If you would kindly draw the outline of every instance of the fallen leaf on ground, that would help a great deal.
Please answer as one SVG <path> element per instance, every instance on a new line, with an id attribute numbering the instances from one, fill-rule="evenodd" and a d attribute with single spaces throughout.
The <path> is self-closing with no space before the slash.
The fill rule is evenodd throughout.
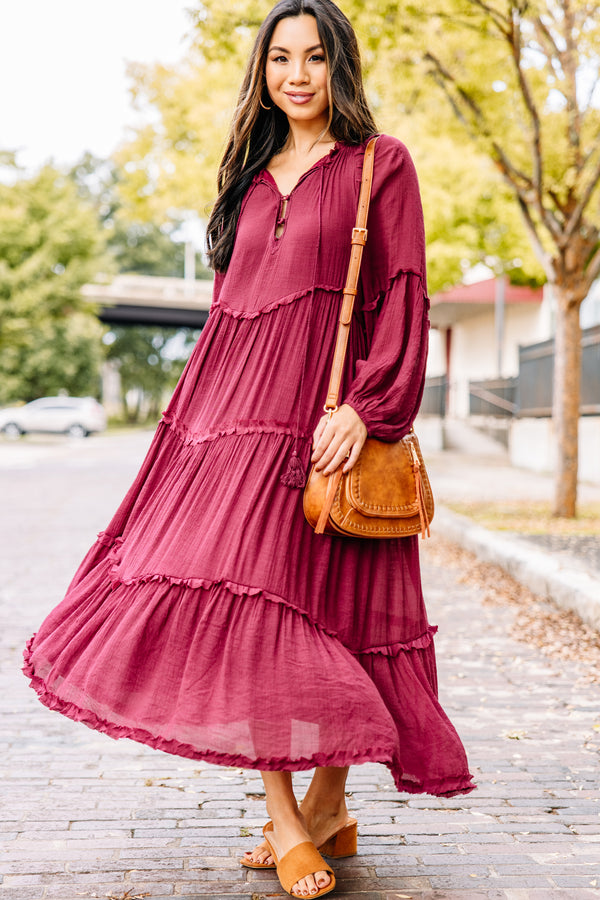
<path id="1" fill-rule="evenodd" d="M 576 613 L 562 609 L 532 593 L 529 589 L 520 584 L 499 566 L 480 562 L 477 556 L 437 536 L 423 549 L 435 565 L 462 571 L 459 582 L 475 586 L 484 592 L 484 603 L 516 607 L 516 614 L 510 632 L 512 638 L 535 647 L 548 657 L 579 664 L 581 673 L 580 683 L 600 683 L 600 632 L 584 623 Z"/>
<path id="2" fill-rule="evenodd" d="M 106 895 L 107 900 L 145 900 L 143 899 L 151 896 L 150 892 L 136 893 L 132 893 L 133 889 L 129 889 L 124 893 L 117 896 L 117 895 L 111 893 Z"/>

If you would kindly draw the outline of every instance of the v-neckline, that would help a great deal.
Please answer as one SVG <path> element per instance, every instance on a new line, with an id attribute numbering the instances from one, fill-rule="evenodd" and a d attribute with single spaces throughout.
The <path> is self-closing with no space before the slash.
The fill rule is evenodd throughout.
<path id="1" fill-rule="evenodd" d="M 268 176 L 279 196 L 283 199 L 288 199 L 308 174 L 315 169 L 331 158 L 334 153 L 338 151 L 339 147 L 339 141 L 336 141 L 333 146 L 329 151 L 319 158 L 307 169 L 301 174 L 292 188 L 288 193 L 284 194 L 281 190 L 272 172 L 266 166 L 263 170 L 263 174 Z"/>

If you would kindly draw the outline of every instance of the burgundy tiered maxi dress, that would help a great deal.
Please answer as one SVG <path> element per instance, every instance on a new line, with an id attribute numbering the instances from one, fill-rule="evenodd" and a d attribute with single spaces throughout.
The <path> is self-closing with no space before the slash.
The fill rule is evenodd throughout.
<path id="1" fill-rule="evenodd" d="M 399 790 L 440 795 L 467 792 L 473 788 L 462 743 L 438 702 L 432 626 L 428 623 L 422 595 L 416 537 L 377 541 L 315 535 L 303 518 L 301 481 L 309 465 L 312 433 L 322 415 L 356 210 L 364 147 L 339 144 L 302 176 L 285 203 L 269 171 L 256 175 L 244 200 L 228 273 L 217 276 L 210 316 L 158 428 L 143 466 L 113 519 L 84 559 L 62 603 L 49 615 L 27 647 L 25 670 L 44 705 L 117 738 L 125 736 L 176 755 L 255 769 L 295 770 L 378 761 L 389 767 Z M 428 329 L 422 214 L 416 175 L 406 148 L 394 138 L 382 135 L 377 143 L 369 229 L 344 378 L 343 399 L 357 411 L 372 436 L 395 441 L 408 431 L 418 408 L 423 389 Z"/>

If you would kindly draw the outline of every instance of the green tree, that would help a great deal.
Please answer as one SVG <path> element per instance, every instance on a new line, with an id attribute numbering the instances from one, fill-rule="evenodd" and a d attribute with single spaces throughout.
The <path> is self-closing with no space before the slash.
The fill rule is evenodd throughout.
<path id="1" fill-rule="evenodd" d="M 104 250 L 103 236 L 93 209 L 81 201 L 71 180 L 50 165 L 31 177 L 25 177 L 13 166 L 11 183 L 0 183 L 0 403 L 33 399 L 38 396 L 64 390 L 74 394 L 98 394 L 102 349 L 101 338 L 104 330 L 94 315 L 94 310 L 81 298 L 80 287 L 95 276 L 100 266 Z"/>
<path id="2" fill-rule="evenodd" d="M 154 420 L 158 417 L 165 393 L 174 387 L 182 371 L 198 333 L 192 329 L 163 328 L 159 330 L 146 326 L 114 326 L 107 336 L 108 358 L 115 361 L 120 374 L 123 415 L 127 422 L 136 423 L 146 417 Z"/>
<path id="3" fill-rule="evenodd" d="M 174 234 L 181 222 L 175 221 L 160 225 L 153 221 L 141 221 L 128 215 L 127 209 L 123 206 L 119 192 L 119 185 L 123 178 L 123 173 L 112 159 L 101 159 L 87 152 L 68 173 L 77 186 L 79 196 L 93 205 L 96 210 L 107 241 L 107 258 L 111 264 L 111 268 L 119 272 L 158 276 L 184 277 L 185 244 L 174 239 Z M 197 277 L 202 277 L 208 273 L 204 266 L 197 264 Z"/>
<path id="4" fill-rule="evenodd" d="M 403 128 L 401 134 L 413 151 L 421 185 L 426 227 L 429 289 L 431 294 L 460 282 L 465 269 L 483 262 L 498 275 L 507 275 L 512 283 L 542 284 L 545 279 L 543 271 L 536 259 L 509 191 L 499 180 L 488 159 L 471 153 L 458 153 L 455 141 L 449 136 L 421 135 L 417 142 L 413 141 L 415 120 L 411 119 L 409 128 Z"/>
<path id="5" fill-rule="evenodd" d="M 464 147 L 466 138 L 478 157 L 485 156 L 494 164 L 520 213 L 529 241 L 557 301 L 553 420 L 558 444 L 554 513 L 573 517 L 576 508 L 581 352 L 579 308 L 600 271 L 600 116 L 598 89 L 600 70 L 600 6 L 592 0 L 439 0 L 435 8 L 372 0 L 348 0 L 339 3 L 355 23 L 363 41 L 371 97 L 384 120 L 393 121 L 393 110 L 453 138 Z M 201 3 L 197 18 L 200 45 L 214 53 L 215 47 L 243 41 L 246 28 L 264 13 L 265 4 L 249 1 L 224 8 L 212 0 Z M 227 16 L 234 17 L 222 39 L 218 36 Z"/>
<path id="6" fill-rule="evenodd" d="M 120 200 L 130 216 L 145 221 L 167 223 L 184 211 L 191 211 L 201 218 L 208 218 L 209 208 L 215 199 L 217 166 L 222 155 L 228 125 L 233 113 L 239 85 L 240 71 L 238 59 L 223 56 L 213 60 L 193 47 L 186 58 L 175 67 L 135 64 L 129 66 L 134 106 L 139 110 L 152 110 L 151 122 L 140 127 L 132 141 L 125 144 L 114 156 L 124 175 L 119 187 Z"/>
<path id="7" fill-rule="evenodd" d="M 233 5 L 207 0 L 190 12 L 196 29 L 187 57 L 177 67 L 131 65 L 132 94 L 139 110 L 152 109 L 152 125 L 142 125 L 134 139 L 122 147 L 117 156 L 123 174 L 118 189 L 123 203 L 132 215 L 142 220 L 166 222 L 180 209 L 208 210 L 215 196 L 216 173 L 246 60 L 257 28 L 273 4 L 264 0 L 240 0 Z M 369 97 L 383 129 L 401 137 L 411 149 L 420 173 L 428 234 L 430 291 L 435 291 L 461 278 L 464 263 L 492 260 L 494 269 L 508 272 L 513 279 L 539 281 L 544 275 L 528 244 L 526 234 L 492 164 L 484 154 L 466 154 L 454 144 L 459 133 L 441 136 L 439 128 L 431 128 L 436 104 L 430 98 L 427 107 L 412 88 L 403 92 L 390 86 L 389 58 L 395 47 L 388 10 L 375 3 L 342 4 L 357 23 L 364 50 Z"/>
<path id="8" fill-rule="evenodd" d="M 493 161 L 515 200 L 533 248 L 556 300 L 554 400 L 553 414 L 558 446 L 554 514 L 574 517 L 576 510 L 581 358 L 580 306 L 600 272 L 600 112 L 597 89 L 600 72 L 600 6 L 586 0 L 548 0 L 544 1 L 440 0 L 434 12 L 413 7 L 388 17 L 390 29 L 404 27 L 404 37 L 398 43 L 397 56 L 414 67 L 420 84 L 433 85 L 474 147 Z"/>
<path id="9" fill-rule="evenodd" d="M 434 9 L 380 0 L 340 0 L 340 5 L 355 24 L 363 46 L 368 95 L 383 129 L 404 138 L 416 157 L 435 246 L 432 287 L 454 278 L 462 238 L 469 239 L 466 258 L 491 257 L 498 272 L 519 268 L 518 278 L 545 276 L 552 287 L 557 306 L 554 410 L 559 462 L 556 475 L 555 514 L 572 516 L 576 507 L 580 357 L 579 307 L 600 271 L 599 211 L 600 151 L 600 114 L 598 99 L 600 10 L 594 0 L 440 0 Z M 154 110 L 153 124 L 141 129 L 133 143 L 122 151 L 133 158 L 125 189 L 129 200 L 147 216 L 152 210 L 164 216 L 170 204 L 199 210 L 214 193 L 214 172 L 254 29 L 273 5 L 265 0 L 239 0 L 232 4 L 203 0 L 193 11 L 195 31 L 188 58 L 177 68 L 144 67 L 131 70 L 136 100 Z M 436 178 L 443 160 L 449 190 L 444 210 L 436 201 Z M 207 165 L 212 171 L 212 182 L 206 181 Z"/>
<path id="10" fill-rule="evenodd" d="M 97 158 L 88 153 L 83 156 L 69 173 L 81 198 L 94 206 L 107 241 L 107 259 L 111 271 L 152 276 L 182 277 L 184 273 L 185 243 L 176 239 L 185 216 L 175 209 L 171 220 L 160 224 L 154 221 L 141 221 L 124 201 L 120 188 L 125 173 L 114 160 Z M 181 329 L 128 325 L 113 328 L 106 336 L 107 356 L 119 370 L 123 419 L 132 423 L 147 418 L 157 419 L 164 393 L 174 387 L 197 335 L 189 329 Z M 196 259 L 196 278 L 213 277 L 200 260 Z"/>

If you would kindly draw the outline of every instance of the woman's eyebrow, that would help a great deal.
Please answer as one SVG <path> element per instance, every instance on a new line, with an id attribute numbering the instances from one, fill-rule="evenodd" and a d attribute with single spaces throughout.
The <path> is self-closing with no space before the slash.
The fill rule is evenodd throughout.
<path id="1" fill-rule="evenodd" d="M 277 51 L 289 54 L 291 51 L 285 48 L 278 46 L 271 46 L 268 52 Z M 318 49 L 323 49 L 322 44 L 318 44 L 308 48 L 303 52 L 308 53 L 314 51 Z"/>

